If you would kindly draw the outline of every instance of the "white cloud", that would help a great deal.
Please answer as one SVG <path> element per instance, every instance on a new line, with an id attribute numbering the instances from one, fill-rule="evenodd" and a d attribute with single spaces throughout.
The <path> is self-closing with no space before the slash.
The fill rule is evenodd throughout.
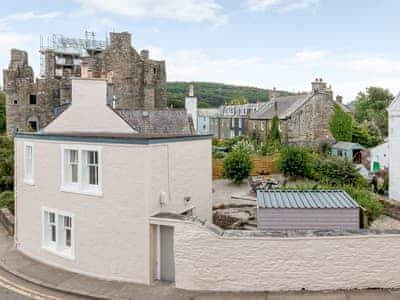
<path id="1" fill-rule="evenodd" d="M 326 58 L 329 52 L 328 51 L 320 50 L 302 50 L 304 51 L 297 52 L 294 58 L 290 60 L 295 63 L 306 63 L 308 64 L 320 62 L 322 60 Z"/>
<path id="2" fill-rule="evenodd" d="M 313 8 L 319 4 L 320 0 L 247 0 L 247 5 L 250 10 L 257 11 L 277 10 L 283 12 L 288 12 Z"/>
<path id="3" fill-rule="evenodd" d="M 38 20 L 47 21 L 52 19 L 60 15 L 60 12 L 52 11 L 53 12 L 42 13 L 42 14 L 31 11 L 31 12 L 18 13 L 0 17 L 0 30 L 4 30 L 10 26 L 14 22 L 24 22 L 34 20 Z"/>
<path id="4" fill-rule="evenodd" d="M 146 17 L 161 18 L 165 19 L 199 23 L 202 22 L 211 22 L 214 24 L 224 24 L 227 20 L 227 16 L 222 14 L 222 6 L 213 0 L 115 0 L 111 1 L 107 0 L 75 0 L 81 3 L 83 8 L 87 10 L 106 12 L 129 17 L 146 18 Z"/>
<path id="5" fill-rule="evenodd" d="M 341 67 L 349 71 L 358 73 L 377 74 L 391 74 L 395 73 L 400 74 L 400 61 L 396 60 L 391 60 L 383 57 L 375 56 L 371 57 L 367 57 L 354 59 L 340 64 Z"/>
<path id="6" fill-rule="evenodd" d="M 9 52 L 11 48 L 17 48 L 24 49 L 26 48 L 36 40 L 32 35 L 15 33 L 9 32 L 0 32 L 0 52 L 2 57 L 9 57 Z"/>

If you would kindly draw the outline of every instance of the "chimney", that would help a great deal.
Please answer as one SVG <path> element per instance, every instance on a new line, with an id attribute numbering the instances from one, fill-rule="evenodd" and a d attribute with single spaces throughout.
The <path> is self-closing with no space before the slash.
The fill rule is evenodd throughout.
<path id="1" fill-rule="evenodd" d="M 188 94 L 189 97 L 194 97 L 194 83 L 190 83 L 189 85 Z"/>
<path id="2" fill-rule="evenodd" d="M 316 78 L 314 82 L 310 83 L 312 84 L 312 91 L 315 92 L 323 91 L 327 89 L 327 85 L 326 82 L 324 82 L 322 78 Z"/>
<path id="3" fill-rule="evenodd" d="M 143 49 L 142 51 L 141 49 L 140 55 L 143 60 L 148 60 L 149 58 L 149 50 L 145 49 Z"/>
<path id="4" fill-rule="evenodd" d="M 71 102 L 71 106 L 87 111 L 91 111 L 94 107 L 107 104 L 107 85 L 105 80 L 101 79 L 91 79 L 73 78 L 72 81 Z"/>
<path id="5" fill-rule="evenodd" d="M 336 98 L 336 102 L 342 104 L 343 102 L 343 97 L 339 95 L 337 95 Z"/>
<path id="6" fill-rule="evenodd" d="M 268 91 L 269 95 L 269 100 L 272 100 L 277 97 L 277 94 L 276 87 L 273 87 L 273 89 Z"/>
<path id="7" fill-rule="evenodd" d="M 88 78 L 89 78 L 88 65 L 88 64 L 89 63 L 81 61 L 81 78 L 85 79 Z"/>

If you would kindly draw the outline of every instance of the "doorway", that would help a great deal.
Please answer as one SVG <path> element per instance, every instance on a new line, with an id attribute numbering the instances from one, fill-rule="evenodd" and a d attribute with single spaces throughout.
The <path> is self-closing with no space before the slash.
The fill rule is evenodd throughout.
<path id="1" fill-rule="evenodd" d="M 175 272 L 174 249 L 174 228 L 171 226 L 158 225 L 158 230 L 158 276 L 159 280 L 171 282 L 175 282 Z"/>

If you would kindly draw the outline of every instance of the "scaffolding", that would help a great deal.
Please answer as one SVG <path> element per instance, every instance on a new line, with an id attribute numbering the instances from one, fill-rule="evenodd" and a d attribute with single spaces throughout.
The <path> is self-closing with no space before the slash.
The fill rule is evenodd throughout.
<path id="1" fill-rule="evenodd" d="M 59 56 L 63 56 L 67 55 L 72 56 L 79 58 L 84 56 L 91 55 L 104 50 L 108 46 L 107 35 L 105 40 L 96 40 L 95 32 L 85 31 L 85 39 L 75 38 L 69 38 L 64 36 L 60 34 L 54 34 L 50 36 L 45 37 L 41 35 L 40 38 L 40 73 L 42 77 L 45 72 L 45 58 L 44 56 L 45 52 L 50 50 L 55 52 L 55 54 Z"/>

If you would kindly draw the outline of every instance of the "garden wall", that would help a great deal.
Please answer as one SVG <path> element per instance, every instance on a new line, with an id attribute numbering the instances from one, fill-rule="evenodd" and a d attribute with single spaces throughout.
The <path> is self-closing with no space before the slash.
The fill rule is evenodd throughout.
<path id="1" fill-rule="evenodd" d="M 268 157 L 260 156 L 253 156 L 252 158 L 254 166 L 253 167 L 251 174 L 252 175 L 269 174 L 278 172 L 277 163 L 277 156 L 266 156 Z M 215 159 L 213 160 L 212 169 L 212 173 L 213 179 L 219 179 L 223 178 L 223 159 Z"/>
<path id="2" fill-rule="evenodd" d="M 350 233 L 343 236 L 329 236 L 272 237 L 260 232 L 220 231 L 212 226 L 189 221 L 175 221 L 174 228 L 176 287 L 181 289 L 194 290 L 233 291 L 259 291 L 308 290 L 357 289 L 370 288 L 400 288 L 400 283 L 400 234 Z"/>

